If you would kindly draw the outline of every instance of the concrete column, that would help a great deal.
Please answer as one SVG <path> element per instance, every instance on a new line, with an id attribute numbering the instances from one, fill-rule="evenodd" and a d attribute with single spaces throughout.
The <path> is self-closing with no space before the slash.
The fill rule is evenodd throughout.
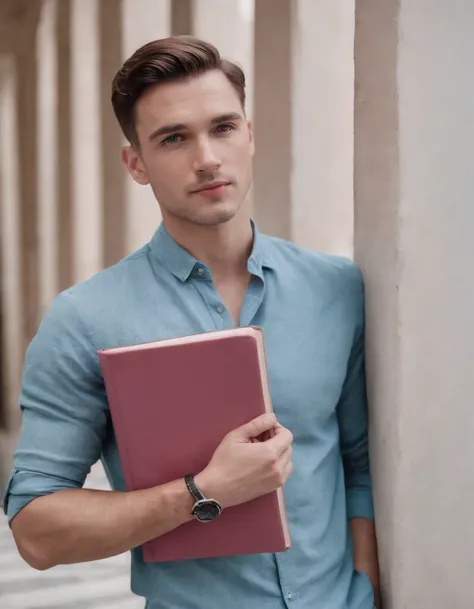
<path id="1" fill-rule="evenodd" d="M 149 41 L 170 35 L 171 21 L 171 13 L 169 0 L 163 0 L 151 3 L 147 0 L 122 0 L 122 13 L 123 35 L 122 50 L 123 58 L 127 58 L 138 48 Z M 149 185 L 145 187 L 134 182 L 131 177 L 127 176 L 126 185 L 126 222 L 127 232 L 126 245 L 127 251 L 132 251 L 146 243 L 151 237 L 161 221 L 161 216 L 158 204 Z"/>
<path id="2" fill-rule="evenodd" d="M 43 0 L 36 43 L 36 51 L 38 75 L 38 104 L 36 109 L 38 118 L 38 221 L 39 243 L 39 295 L 41 316 L 50 305 L 58 290 L 57 279 L 57 244 L 56 239 L 57 229 L 56 225 L 57 215 L 57 189 L 56 191 L 58 157 L 56 144 L 57 120 L 57 91 L 56 18 L 57 0 Z"/>
<path id="3" fill-rule="evenodd" d="M 34 46 L 17 55 L 18 76 L 17 81 L 16 111 L 19 160 L 21 170 L 19 187 L 20 193 L 21 270 L 21 277 L 24 309 L 22 322 L 23 328 L 23 348 L 26 348 L 36 331 L 40 319 L 39 294 L 39 236 L 38 229 L 39 221 L 37 184 L 38 186 L 38 126 L 37 107 L 38 103 L 37 88 L 37 68 Z M 35 36 L 34 30 L 30 33 Z"/>
<path id="4" fill-rule="evenodd" d="M 103 232 L 102 213 L 102 186 L 103 172 L 101 152 L 100 99 L 99 0 L 73 0 L 71 15 L 71 82 L 72 156 L 73 176 L 72 183 L 74 246 L 74 282 L 87 278 L 102 268 L 102 236 Z"/>
<path id="5" fill-rule="evenodd" d="M 218 48 L 222 56 L 239 64 L 245 72 L 247 81 L 247 105 L 246 109 L 251 119 L 253 108 L 253 66 L 254 2 L 246 0 L 194 0 L 193 4 L 192 25 L 192 33 L 196 36 L 212 43 Z"/>
<path id="6" fill-rule="evenodd" d="M 193 25 L 193 0 L 172 0 L 171 5 L 171 31 L 172 35 L 180 35 L 192 33 Z"/>
<path id="7" fill-rule="evenodd" d="M 2 407 L 2 422 L 3 434 L 0 429 L 0 487 L 4 481 L 10 465 L 11 454 L 8 433 L 19 425 L 19 412 L 17 405 L 23 355 L 23 297 L 21 275 L 21 257 L 20 192 L 20 170 L 16 127 L 17 121 L 17 99 L 18 91 L 16 65 L 14 54 L 0 56 L 0 244 L 1 248 L 0 291 L 1 330 L 0 357 L 2 384 L 0 388 Z"/>
<path id="8" fill-rule="evenodd" d="M 5 474 L 11 465 L 11 451 L 14 434 L 19 425 L 20 412 L 17 407 L 17 402 L 24 352 L 37 328 L 40 313 L 39 300 L 39 257 L 38 222 L 38 171 L 37 70 L 35 52 L 35 43 L 41 3 L 19 0 L 15 2 L 4 2 L 0 24 L 0 238 L 1 256 L 0 297 L 2 332 L 0 364 L 2 368 L 2 424 L 4 431 L 0 432 L 0 486 L 4 483 Z"/>
<path id="9" fill-rule="evenodd" d="M 291 239 L 299 245 L 352 256 L 353 242 L 353 69 L 354 0 L 255 0 L 255 82 L 254 117 L 256 144 L 254 203 L 256 220 L 264 232 Z"/>
<path id="10" fill-rule="evenodd" d="M 73 198 L 72 137 L 72 78 L 71 74 L 72 56 L 71 24 L 72 6 L 72 0 L 58 0 L 56 7 L 56 34 L 55 38 L 56 48 L 56 147 L 57 153 L 56 194 L 56 227 L 57 279 L 57 290 L 61 291 L 74 284 L 74 265 L 75 236 L 73 226 Z"/>
<path id="11" fill-rule="evenodd" d="M 291 59 L 292 47 L 291 31 L 292 27 L 292 11 L 288 0 L 255 0 L 255 60 L 254 64 L 255 82 L 254 111 L 254 131 L 256 150 L 254 165 L 254 216 L 260 230 L 272 235 L 283 238 L 291 238 L 292 228 L 292 198 L 291 187 L 292 165 L 292 121 L 291 117 L 292 99 L 292 63 Z"/>
<path id="12" fill-rule="evenodd" d="M 355 184 L 355 256 L 365 275 L 367 295 L 367 346 L 375 500 L 385 601 L 384 609 L 418 608 L 443 609 L 471 609 L 474 605 L 474 529 L 472 518 L 474 480 L 473 415 L 474 376 L 471 369 L 474 358 L 474 284 L 472 279 L 474 207 L 474 173 L 472 169 L 472 143 L 474 139 L 474 92 L 472 76 L 474 4 L 461 0 L 446 3 L 441 0 L 357 0 L 356 43 Z"/>
<path id="13" fill-rule="evenodd" d="M 102 197 L 103 211 L 102 224 L 103 228 L 102 249 L 103 265 L 107 267 L 115 263 L 126 254 L 126 207 L 125 184 L 126 172 L 121 159 L 122 135 L 113 112 L 111 101 L 111 83 L 122 62 L 122 27 L 121 0 L 101 0 L 99 4 L 100 28 L 100 56 L 101 136 L 102 164 L 103 171 L 102 180 Z"/>

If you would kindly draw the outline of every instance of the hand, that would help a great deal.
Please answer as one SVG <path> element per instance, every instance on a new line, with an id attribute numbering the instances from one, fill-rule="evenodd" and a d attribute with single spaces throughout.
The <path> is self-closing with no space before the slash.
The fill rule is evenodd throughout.
<path id="1" fill-rule="evenodd" d="M 291 473 L 293 468 L 291 460 L 293 436 L 289 430 L 278 424 L 273 414 L 265 414 L 228 433 L 216 450 L 209 464 L 195 479 L 197 485 L 205 495 L 219 501 L 224 508 L 240 504 L 276 490 L 283 485 Z M 261 441 L 256 439 L 264 434 L 269 438 Z"/>

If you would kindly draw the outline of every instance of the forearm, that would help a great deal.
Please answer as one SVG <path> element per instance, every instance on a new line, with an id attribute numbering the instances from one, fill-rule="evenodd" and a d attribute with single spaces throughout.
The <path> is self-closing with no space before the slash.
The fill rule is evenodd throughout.
<path id="1" fill-rule="evenodd" d="M 58 565 L 99 560 L 125 552 L 180 526 L 191 519 L 192 498 L 186 488 L 184 481 L 176 481 L 169 484 L 154 488 L 131 492 L 119 492 L 82 489 L 66 490 L 37 498 L 25 507 L 12 521 L 12 530 L 21 555 L 32 567 L 43 570 Z"/>
<path id="2" fill-rule="evenodd" d="M 355 568 L 359 571 L 367 573 L 374 587 L 376 608 L 381 609 L 380 592 L 379 569 L 376 535 L 374 521 L 362 518 L 353 518 L 350 522 L 353 543 Z"/>

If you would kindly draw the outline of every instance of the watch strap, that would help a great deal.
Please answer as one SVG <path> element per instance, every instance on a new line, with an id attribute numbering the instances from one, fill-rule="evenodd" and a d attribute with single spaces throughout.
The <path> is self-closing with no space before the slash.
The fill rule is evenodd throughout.
<path id="1" fill-rule="evenodd" d="M 204 496 L 198 488 L 195 482 L 193 474 L 187 474 L 185 477 L 185 482 L 189 492 L 193 497 L 196 502 L 200 501 L 205 500 Z"/>

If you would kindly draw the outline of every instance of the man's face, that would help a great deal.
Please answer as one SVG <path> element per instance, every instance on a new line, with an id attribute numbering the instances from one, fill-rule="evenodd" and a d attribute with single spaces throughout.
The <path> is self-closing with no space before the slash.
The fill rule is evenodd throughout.
<path id="1" fill-rule="evenodd" d="M 249 189 L 252 177 L 253 140 L 250 125 L 246 120 L 236 91 L 221 71 L 215 70 L 184 81 L 168 83 L 154 87 L 145 93 L 136 105 L 136 127 L 140 144 L 140 153 L 128 147 L 124 152 L 124 160 L 133 178 L 141 184 L 150 184 L 162 210 L 164 219 L 168 215 L 193 223 L 210 226 L 229 221 L 238 211 Z"/>

